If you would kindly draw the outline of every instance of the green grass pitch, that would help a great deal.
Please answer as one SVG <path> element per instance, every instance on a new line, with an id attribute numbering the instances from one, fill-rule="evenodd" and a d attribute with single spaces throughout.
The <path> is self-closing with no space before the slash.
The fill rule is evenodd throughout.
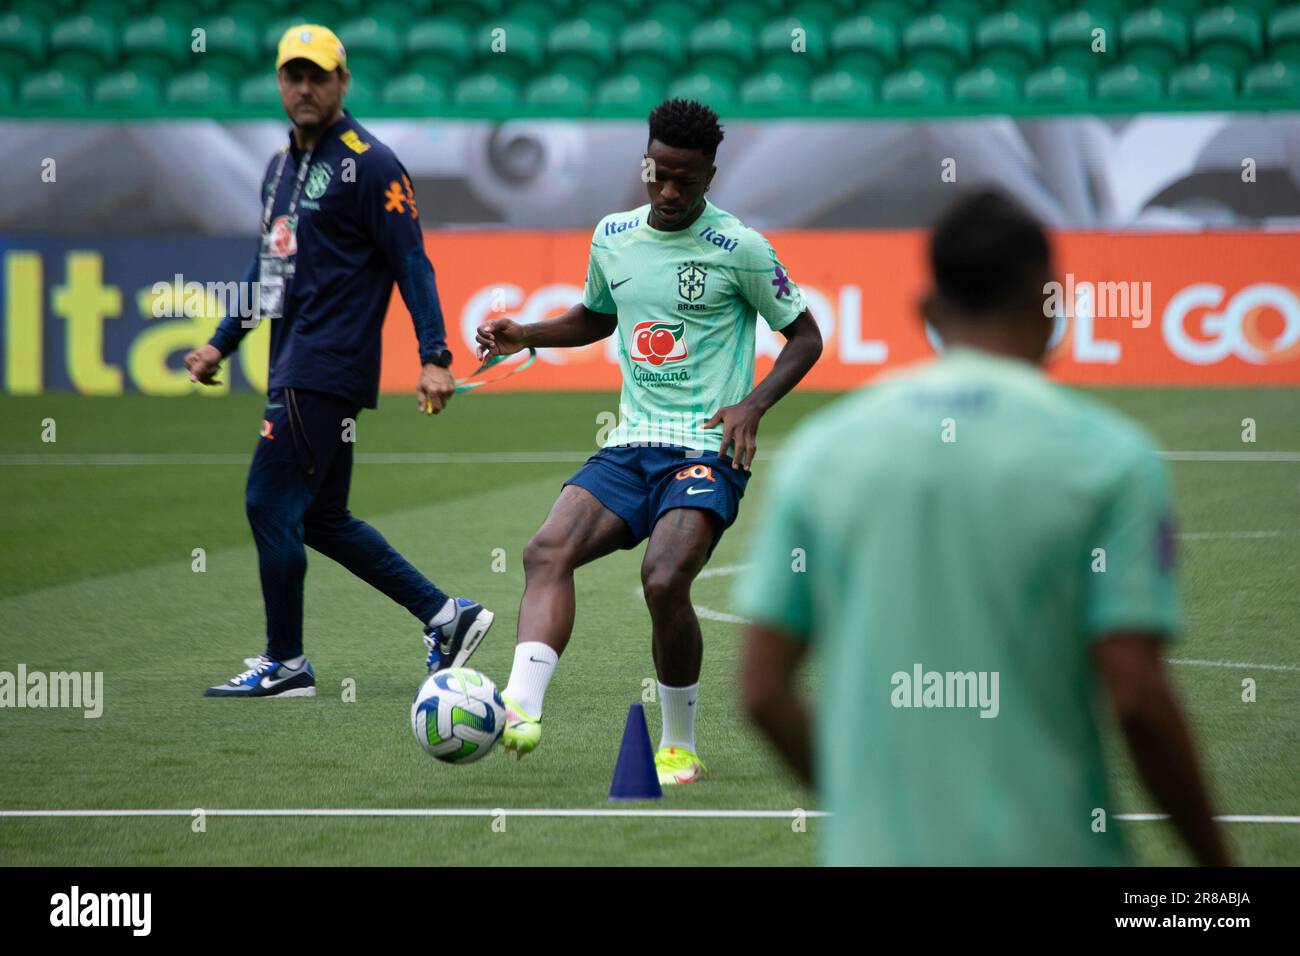
<path id="1" fill-rule="evenodd" d="M 318 673 L 318 698 L 240 702 L 204 699 L 202 688 L 229 677 L 264 646 L 255 554 L 243 512 L 243 483 L 261 415 L 261 397 L 169 399 L 0 398 L 0 671 L 104 671 L 105 711 L 96 721 L 70 710 L 0 710 L 0 809 L 161 808 L 603 808 L 627 709 L 652 675 L 648 615 L 637 595 L 639 551 L 617 554 L 579 571 L 577 630 L 548 696 L 543 746 L 523 762 L 498 752 L 469 767 L 449 767 L 427 757 L 410 736 L 408 707 L 424 672 L 417 622 L 328 560 L 312 553 L 306 591 L 306 649 Z M 1300 814 L 1300 631 L 1300 461 L 1175 461 L 1188 632 L 1171 654 L 1182 659 L 1280 668 L 1173 665 L 1223 814 Z M 808 864 L 815 861 L 816 818 L 798 833 L 789 819 L 507 818 L 504 833 L 488 818 L 208 818 L 205 832 L 193 832 L 189 817 L 0 819 L 0 864 Z M 479 598 L 497 612 L 497 623 L 472 664 L 503 684 L 508 676 L 522 579 L 520 552 L 577 462 L 544 460 L 431 464 L 363 460 L 355 469 L 351 506 L 448 592 Z M 600 412 L 618 409 L 613 394 L 493 394 L 489 388 L 431 419 L 416 414 L 413 397 L 391 396 L 358 420 L 359 456 L 405 453 L 591 452 Z M 666 794 L 663 808 L 810 810 L 816 802 L 783 771 L 734 706 L 738 625 L 706 619 L 699 736 L 711 780 Z M 1300 421 L 1294 389 L 1100 390 L 1101 397 L 1145 422 L 1167 448 L 1182 451 L 1300 451 Z M 1300 825 L 1243 823 L 1227 825 L 1238 859 L 1247 864 L 1300 864 Z M 1165 823 L 1119 823 L 1143 864 L 1184 863 L 1188 858 Z M 761 457 L 739 523 L 724 539 L 710 567 L 742 565 L 766 477 Z M 798 419 L 835 396 L 796 393 L 767 415 L 759 446 L 770 451 Z M 1114 747 L 1115 812 L 1156 809 Z M 733 577 L 722 573 L 697 582 L 695 604 L 728 613 Z M 1257 681 L 1257 702 L 1241 701 L 1246 676 Z M 206 572 L 191 570 L 194 548 L 206 549 Z M 1257 442 L 1242 443 L 1245 418 L 1256 421 Z M 55 419 L 56 443 L 40 440 L 46 418 Z M 648 704 L 651 735 L 658 737 L 659 706 Z M 106 464 L 101 455 L 156 456 Z M 346 679 L 355 682 L 355 703 L 342 700 Z M 844 728 L 847 746 L 869 728 Z"/>

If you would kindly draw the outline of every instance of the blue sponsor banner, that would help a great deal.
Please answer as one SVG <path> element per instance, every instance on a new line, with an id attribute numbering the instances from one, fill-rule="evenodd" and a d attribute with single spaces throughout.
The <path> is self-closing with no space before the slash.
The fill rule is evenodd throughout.
<path id="1" fill-rule="evenodd" d="M 254 329 L 226 364 L 221 388 L 203 389 L 190 382 L 182 364 L 185 352 L 206 341 L 226 313 L 247 314 L 252 291 L 240 285 L 256 249 L 256 240 L 183 237 L 88 237 L 62 238 L 0 237 L 0 299 L 4 312 L 0 327 L 0 390 L 11 395 L 71 390 L 86 395 L 118 395 L 132 392 L 155 395 L 224 394 L 231 389 L 265 389 L 269 328 L 265 323 Z"/>

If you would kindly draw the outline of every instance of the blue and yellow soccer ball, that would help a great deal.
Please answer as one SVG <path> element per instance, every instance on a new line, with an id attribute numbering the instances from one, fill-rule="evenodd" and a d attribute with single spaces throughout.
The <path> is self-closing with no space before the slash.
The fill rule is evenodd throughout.
<path id="1" fill-rule="evenodd" d="M 449 668 L 430 674 L 417 691 L 411 710 L 411 726 L 416 739 L 427 752 L 439 760 L 449 763 L 470 763 L 490 752 L 504 730 L 506 717 L 505 705 L 494 683 L 480 672 L 467 668 Z"/>

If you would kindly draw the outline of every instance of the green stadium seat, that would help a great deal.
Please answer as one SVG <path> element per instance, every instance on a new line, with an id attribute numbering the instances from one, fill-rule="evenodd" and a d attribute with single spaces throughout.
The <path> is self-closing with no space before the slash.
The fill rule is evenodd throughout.
<path id="1" fill-rule="evenodd" d="M 405 68 L 409 71 L 423 74 L 448 82 L 453 81 L 468 72 L 473 60 L 470 31 L 460 22 L 437 19 L 426 19 L 414 23 L 407 35 L 407 57 Z"/>
<path id="2" fill-rule="evenodd" d="M 468 115 L 510 115 L 517 111 L 520 98 L 519 84 L 511 76 L 492 73 L 479 73 L 462 79 L 454 89 L 452 102 L 458 112 Z"/>
<path id="3" fill-rule="evenodd" d="M 1124 20 L 1120 32 L 1120 38 L 1126 63 L 1145 66 L 1159 73 L 1165 73 L 1187 58 L 1189 48 L 1187 24 L 1183 17 L 1168 13 L 1158 7 L 1136 11 Z"/>
<path id="4" fill-rule="evenodd" d="M 609 79 L 600 84 L 595 95 L 592 115 L 598 117 L 614 117 L 644 119 L 648 114 L 663 98 L 664 85 L 661 81 L 636 73 L 626 73 Z"/>
<path id="5" fill-rule="evenodd" d="M 1068 106 L 1086 104 L 1090 97 L 1088 74 L 1075 67 L 1052 64 L 1031 72 L 1024 80 L 1024 98 L 1027 104 L 1047 106 Z"/>
<path id="6" fill-rule="evenodd" d="M 95 106 L 127 113 L 133 112 L 148 113 L 156 111 L 161 101 L 161 87 L 155 75 L 147 72 L 142 73 L 134 70 L 123 70 L 106 74 L 95 82 L 92 94 L 92 101 Z"/>
<path id="7" fill-rule="evenodd" d="M 111 23 L 120 28 L 121 24 L 132 16 L 133 12 L 125 3 L 118 0 L 83 0 L 76 9 L 77 15 L 90 15 L 102 21 Z"/>
<path id="8" fill-rule="evenodd" d="M 986 66 L 980 66 L 957 75 L 954 79 L 952 88 L 953 100 L 958 105 L 995 109 L 1004 109 L 1014 107 L 1020 98 L 1019 85 L 1015 75 L 1009 71 Z"/>
<path id="9" fill-rule="evenodd" d="M 342 23 L 335 31 L 346 51 L 348 70 L 376 75 L 383 74 L 392 75 L 403 57 L 402 44 L 398 30 L 390 23 L 372 16 L 367 16 Z"/>
<path id="10" fill-rule="evenodd" d="M 1136 109 L 1143 109 L 1157 104 L 1163 100 L 1164 93 L 1161 75 L 1150 67 L 1128 63 L 1107 69 L 1097 76 L 1095 83 L 1095 98 L 1097 102 L 1108 105 L 1131 105 Z"/>
<path id="11" fill-rule="evenodd" d="M 1044 25 L 1048 23 L 1065 9 L 1065 5 L 1057 2 L 1057 0 L 1009 0 L 1003 8 L 1004 12 L 1013 12 L 1034 20 Z"/>
<path id="12" fill-rule="evenodd" d="M 78 74 L 58 69 L 53 69 L 31 75 L 20 81 L 18 98 L 20 105 L 30 110 L 56 112 L 83 109 L 87 101 L 87 88 L 84 79 Z"/>
<path id="13" fill-rule="evenodd" d="M 13 111 L 17 105 L 18 101 L 16 90 L 16 85 L 12 77 L 0 74 L 0 110 L 9 113 Z"/>
<path id="14" fill-rule="evenodd" d="M 1120 37 L 1113 17 L 1107 13 L 1085 9 L 1078 9 L 1060 15 L 1051 21 L 1046 31 L 1052 64 L 1075 68 L 1090 76 L 1119 63 Z M 1093 48 L 1101 44 L 1097 41 L 1104 41 L 1104 53 Z"/>
<path id="15" fill-rule="evenodd" d="M 791 116 L 804 112 L 807 95 L 807 85 L 801 76 L 792 76 L 783 71 L 775 69 L 764 69 L 744 80 L 739 88 L 739 114 L 750 116 Z"/>
<path id="16" fill-rule="evenodd" d="M 1021 74 L 1041 62 L 1045 49 L 1044 31 L 1040 22 L 1029 15 L 1018 11 L 1006 11 L 988 16 L 980 21 L 975 32 L 975 46 L 979 65 Z"/>
<path id="17" fill-rule="evenodd" d="M 1205 11 L 1195 20 L 1192 31 L 1192 38 L 1197 57 L 1200 62 L 1218 64 L 1236 73 L 1242 70 L 1262 56 L 1263 42 L 1263 28 L 1259 16 L 1253 12 L 1236 10 L 1230 6 Z"/>
<path id="18" fill-rule="evenodd" d="M 1271 58 L 1300 65 L 1300 4 L 1278 11 L 1271 15 L 1268 24 L 1268 41 Z"/>
<path id="19" fill-rule="evenodd" d="M 173 78 L 166 86 L 165 100 L 170 109 L 188 115 L 218 116 L 229 112 L 233 99 L 233 86 L 228 76 L 218 71 L 194 70 Z"/>
<path id="20" fill-rule="evenodd" d="M 205 71 L 221 72 L 232 79 L 237 78 L 253 69 L 273 67 L 275 59 L 259 56 L 256 33 L 250 25 L 227 16 L 222 16 L 196 24 L 205 30 L 206 52 L 194 55 L 193 62 Z"/>
<path id="21" fill-rule="evenodd" d="M 666 81 L 669 76 L 680 72 L 687 55 L 685 37 L 671 22 L 658 17 L 654 17 L 628 24 L 617 41 L 621 69 L 627 73 L 640 73 L 652 79 Z"/>
<path id="22" fill-rule="evenodd" d="M 190 64 L 192 36 L 182 22 L 171 17 L 154 15 L 133 20 L 126 25 L 121 36 L 121 50 L 123 65 L 128 70 L 157 76 L 169 74 Z"/>
<path id="23" fill-rule="evenodd" d="M 1257 64 L 1249 70 L 1243 78 L 1242 87 L 1243 100 L 1252 101 L 1265 100 L 1289 102 L 1293 108 L 1300 108 L 1300 66 L 1293 62 L 1280 60 Z"/>
<path id="24" fill-rule="evenodd" d="M 158 0 L 149 7 L 149 12 L 155 15 L 177 17 L 183 20 L 192 20 L 199 16 L 207 19 L 213 16 L 220 15 L 224 7 L 224 0 Z"/>
<path id="25" fill-rule="evenodd" d="M 876 96 L 873 77 L 842 69 L 833 69 L 816 78 L 809 87 L 808 97 L 812 114 L 825 116 L 858 115 L 869 110 L 875 104 Z"/>
<path id="26" fill-rule="evenodd" d="M 56 22 L 49 35 L 50 65 L 59 70 L 76 73 L 83 76 L 98 74 L 116 62 L 117 52 L 115 24 L 90 15 L 78 15 Z"/>
<path id="27" fill-rule="evenodd" d="M 353 73 L 351 77 L 344 103 L 345 108 L 354 115 L 360 116 L 368 113 L 377 108 L 380 102 L 384 85 L 389 78 L 383 75 Z"/>
<path id="28" fill-rule="evenodd" d="M 282 117 L 283 111 L 277 77 L 272 71 L 266 69 L 248 77 L 240 82 L 238 90 L 238 101 L 244 113 Z"/>
<path id="29" fill-rule="evenodd" d="M 820 23 L 803 18 L 787 17 L 771 23 L 762 30 L 759 36 L 760 63 L 765 68 L 782 70 L 803 78 L 822 71 L 825 67 L 829 50 L 826 30 Z M 796 36 L 801 40 L 799 52 L 794 49 Z M 802 34 L 795 34 L 795 30 L 803 30 Z"/>
<path id="30" fill-rule="evenodd" d="M 526 23 L 544 37 L 557 22 L 556 10 L 542 0 L 517 0 L 506 9 L 506 16 L 516 23 Z"/>
<path id="31" fill-rule="evenodd" d="M 405 115 L 436 115 L 445 111 L 450 99 L 446 84 L 439 79 L 423 73 L 407 73 L 395 77 L 383 87 L 381 101 L 386 108 Z"/>
<path id="32" fill-rule="evenodd" d="M 917 3 L 910 0 L 869 0 L 858 8 L 857 15 L 886 20 L 900 29 L 908 22 L 924 10 L 925 3 Z M 838 22 L 843 22 L 853 16 L 846 16 Z"/>
<path id="33" fill-rule="evenodd" d="M 474 30 L 472 46 L 479 68 L 490 73 L 511 78 L 519 86 L 537 74 L 545 58 L 545 49 L 542 35 L 530 22 L 506 18 L 484 23 Z M 500 30 L 495 35 L 498 41 L 494 52 L 494 32 Z"/>
<path id="34" fill-rule="evenodd" d="M 16 76 L 25 74 L 45 62 L 46 56 L 45 32 L 40 21 L 26 14 L 10 12 L 0 15 L 0 75 Z"/>
<path id="35" fill-rule="evenodd" d="M 714 19 L 723 20 L 744 28 L 752 34 L 759 34 L 763 27 L 782 15 L 783 11 L 779 6 L 775 9 L 766 9 L 756 0 L 743 1 L 726 3 L 719 6 L 713 14 Z"/>
<path id="36" fill-rule="evenodd" d="M 1255 14 L 1261 21 L 1265 21 L 1272 12 L 1284 3 L 1293 3 L 1295 0 L 1235 0 L 1229 5 L 1241 12 L 1250 12 Z M 1211 0 L 1210 5 L 1217 5 Z"/>
<path id="37" fill-rule="evenodd" d="M 903 45 L 909 70 L 918 70 L 928 73 L 952 74 L 968 62 L 971 55 L 971 39 L 970 30 L 965 22 L 954 17 L 940 13 L 932 13 L 915 18 L 909 22 L 903 31 Z"/>
<path id="38" fill-rule="evenodd" d="M 291 11 L 286 7 L 278 7 L 263 0 L 230 0 L 221 7 L 223 14 L 247 25 L 260 38 L 262 31 L 270 20 L 284 15 Z"/>
<path id="39" fill-rule="evenodd" d="M 724 115 L 732 111 L 737 99 L 735 78 L 728 72 L 713 72 L 697 70 L 678 79 L 670 84 L 666 93 L 666 97 L 697 100 L 709 106 L 717 112 Z"/>
<path id="40" fill-rule="evenodd" d="M 691 31 L 688 42 L 693 64 L 699 69 L 714 72 L 727 72 L 734 78 L 749 71 L 754 64 L 756 55 L 756 43 L 753 32 L 746 26 L 721 19 L 712 19 L 704 22 Z"/>
<path id="41" fill-rule="evenodd" d="M 588 0 L 588 2 L 578 2 L 572 9 L 570 18 L 586 20 L 599 25 L 616 34 L 627 23 L 636 17 L 638 7 L 634 6 L 630 9 L 616 0 Z"/>
<path id="42" fill-rule="evenodd" d="M 856 7 L 851 4 L 847 7 L 840 6 L 828 0 L 804 0 L 804 2 L 796 2 L 790 7 L 786 17 L 818 25 L 828 38 L 831 30 L 836 24 L 856 16 Z"/>
<path id="43" fill-rule="evenodd" d="M 941 14 L 955 21 L 972 25 L 982 18 L 987 12 L 984 6 L 977 0 L 933 0 L 927 12 Z"/>
<path id="44" fill-rule="evenodd" d="M 523 109 L 528 115 L 551 116 L 583 116 L 590 110 L 594 92 L 586 77 L 577 77 L 562 73 L 549 73 L 533 80 L 525 87 L 523 97 Z"/>
<path id="45" fill-rule="evenodd" d="M 1231 104 L 1236 98 L 1236 74 L 1219 63 L 1199 62 L 1180 67 L 1171 74 L 1169 80 L 1169 97 L 1172 102 L 1206 104 Z"/>
<path id="46" fill-rule="evenodd" d="M 613 34 L 602 21 L 594 21 L 587 19 L 576 19 L 563 22 L 552 29 L 547 39 L 548 66 L 551 71 L 575 77 L 584 77 L 589 83 L 609 73 L 617 52 Z"/>
<path id="47" fill-rule="evenodd" d="M 892 22 L 875 15 L 857 17 L 842 22 L 832 29 L 830 43 L 835 69 L 877 78 L 895 69 L 899 62 L 900 50 L 900 40 L 898 30 Z"/>
<path id="48" fill-rule="evenodd" d="M 913 109 L 933 108 L 945 105 L 948 99 L 946 75 L 940 72 L 909 68 L 886 76 L 881 84 L 881 101 L 887 107 Z"/>

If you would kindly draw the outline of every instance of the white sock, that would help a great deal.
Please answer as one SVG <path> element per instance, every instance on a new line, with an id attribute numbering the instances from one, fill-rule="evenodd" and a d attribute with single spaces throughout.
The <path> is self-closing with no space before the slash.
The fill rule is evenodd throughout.
<path id="1" fill-rule="evenodd" d="M 456 604 L 454 598 L 448 598 L 446 602 L 438 612 L 428 621 L 428 625 L 432 627 L 441 626 L 449 623 L 454 619 L 456 608 Z"/>
<path id="2" fill-rule="evenodd" d="M 304 654 L 299 656 L 279 662 L 281 663 L 290 669 L 295 670 L 301 668 L 306 659 Z"/>
<path id="3" fill-rule="evenodd" d="M 662 715 L 662 730 L 660 747 L 674 747 L 696 753 L 695 730 L 696 705 L 699 682 L 686 687 L 674 688 L 657 683 Z"/>
<path id="4" fill-rule="evenodd" d="M 503 693 L 513 701 L 529 718 L 541 719 L 544 697 L 558 661 L 558 655 L 554 649 L 542 642 L 525 642 L 517 644 L 509 682 Z"/>

